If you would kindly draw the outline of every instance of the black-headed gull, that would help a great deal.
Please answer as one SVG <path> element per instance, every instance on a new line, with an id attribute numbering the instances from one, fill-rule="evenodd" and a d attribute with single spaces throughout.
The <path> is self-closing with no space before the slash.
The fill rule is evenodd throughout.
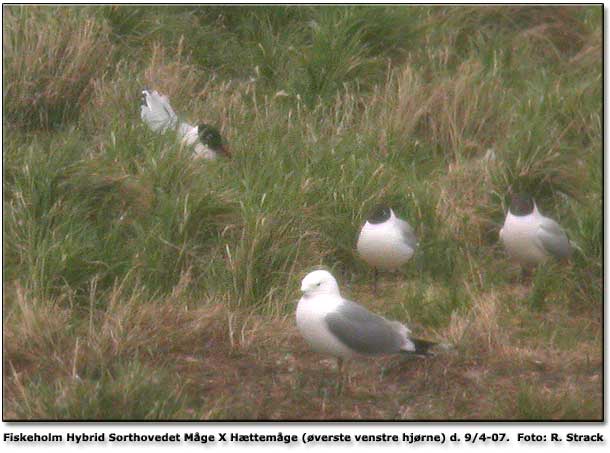
<path id="1" fill-rule="evenodd" d="M 301 290 L 303 294 L 298 303 L 296 314 L 297 327 L 306 341 L 315 351 L 337 357 L 340 377 L 342 373 L 343 360 L 366 356 L 394 354 L 402 353 L 420 355 L 430 355 L 429 349 L 437 344 L 413 338 L 409 329 L 403 324 L 397 321 L 392 321 L 373 313 L 356 303 L 343 298 L 340 292 L 337 282 L 330 272 L 323 270 L 317 270 L 308 274 L 302 281 Z"/>
<path id="2" fill-rule="evenodd" d="M 566 234 L 557 222 L 543 215 L 539 212 L 535 202 L 528 194 L 512 194 L 511 199 L 511 204 L 504 223 L 499 235 L 510 257 L 525 268 L 532 267 L 545 261 L 552 256 L 558 259 L 569 258 L 573 252 L 573 246 Z"/>
<path id="3" fill-rule="evenodd" d="M 193 147 L 194 154 L 194 158 L 215 159 L 220 156 L 226 156 L 230 157 L 230 153 L 228 149 L 223 143 L 222 137 L 217 129 L 212 126 L 203 123 L 197 126 L 181 121 L 179 119 L 172 108 L 167 97 L 154 90 L 142 90 L 141 116 L 142 120 L 155 132 L 164 133 L 169 130 L 175 130 L 180 140 L 186 145 Z"/>
<path id="4" fill-rule="evenodd" d="M 360 231 L 357 243 L 357 251 L 364 261 L 374 268 L 374 293 L 377 293 L 377 276 L 378 270 L 394 270 L 404 264 L 413 256 L 418 244 L 413 228 L 404 220 L 397 217 L 392 209 L 384 205 L 376 206 Z"/>

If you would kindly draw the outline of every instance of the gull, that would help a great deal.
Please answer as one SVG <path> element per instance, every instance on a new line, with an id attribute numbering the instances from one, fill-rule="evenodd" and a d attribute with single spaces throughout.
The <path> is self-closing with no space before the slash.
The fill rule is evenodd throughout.
<path id="1" fill-rule="evenodd" d="M 525 268 L 532 267 L 544 262 L 551 257 L 558 259 L 568 259 L 573 252 L 574 245 L 568 238 L 566 234 L 557 222 L 543 215 L 539 212 L 535 202 L 529 194 L 512 194 L 511 199 L 511 204 L 504 223 L 499 235 L 510 257 Z"/>
<path id="2" fill-rule="evenodd" d="M 379 205 L 374 209 L 361 229 L 357 243 L 357 250 L 364 261 L 374 268 L 374 294 L 377 294 L 377 282 L 378 270 L 395 270 L 409 260 L 413 255 L 418 245 L 418 242 L 413 229 L 406 221 L 397 217 L 392 209 L 383 205 Z"/>
<path id="3" fill-rule="evenodd" d="M 392 321 L 369 311 L 361 305 L 343 298 L 340 292 L 337 282 L 330 272 L 323 270 L 317 270 L 308 274 L 302 281 L 301 290 L 303 294 L 298 303 L 296 314 L 296 323 L 301 334 L 314 351 L 336 357 L 339 371 L 339 388 L 342 388 L 343 361 L 360 357 L 377 355 L 400 354 L 430 355 L 429 349 L 437 343 L 413 338 L 409 329 L 403 324 L 397 321 Z"/>
<path id="4" fill-rule="evenodd" d="M 163 134 L 169 130 L 174 130 L 183 144 L 193 147 L 194 158 L 212 160 L 220 156 L 225 156 L 230 157 L 231 155 L 228 149 L 223 143 L 222 137 L 217 129 L 210 125 L 203 123 L 197 126 L 181 121 L 172 108 L 167 97 L 154 90 L 142 90 L 141 116 L 142 120 L 147 124 L 152 131 Z"/>

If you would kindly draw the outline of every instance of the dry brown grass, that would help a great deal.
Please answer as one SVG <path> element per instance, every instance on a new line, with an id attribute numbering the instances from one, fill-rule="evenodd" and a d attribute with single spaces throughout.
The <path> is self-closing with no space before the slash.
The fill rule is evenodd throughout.
<path id="1" fill-rule="evenodd" d="M 576 19 L 574 7 L 565 6 L 558 8 L 542 8 L 526 11 L 525 9 L 515 11 L 526 19 L 529 26 L 515 36 L 513 40 L 513 49 L 527 49 L 536 53 L 542 58 L 560 61 L 564 58 L 565 54 L 573 55 L 581 50 L 586 39 L 586 33 L 582 23 Z"/>
<path id="2" fill-rule="evenodd" d="M 155 195 L 151 187 L 150 181 L 145 181 L 141 178 L 128 172 L 115 162 L 110 162 L 99 155 L 94 156 L 77 166 L 67 173 L 61 187 L 72 196 L 85 200 L 89 203 L 91 220 L 101 223 L 117 220 L 131 222 L 136 218 L 141 218 L 149 214 L 155 200 Z M 104 148 L 100 154 L 105 153 Z"/>
<path id="3" fill-rule="evenodd" d="M 66 365 L 68 359 L 61 352 L 69 349 L 71 342 L 66 330 L 72 312 L 60 300 L 53 304 L 29 296 L 21 286 L 17 285 L 12 288 L 5 288 L 3 299 L 3 316 L 7 327 L 12 326 L 3 330 L 3 341 L 5 358 L 4 375 L 5 380 L 11 374 L 13 369 L 21 373 L 25 371 L 33 374 L 40 373 L 45 374 Z"/>
<path id="4" fill-rule="evenodd" d="M 111 74 L 107 74 L 94 81 L 91 99 L 87 106 L 86 113 L 87 120 L 94 130 L 116 124 L 126 125 L 133 122 L 134 113 L 138 113 L 142 88 L 154 89 L 168 96 L 177 114 L 185 120 L 189 119 L 180 108 L 185 101 L 197 95 L 204 85 L 205 81 L 200 72 L 189 60 L 184 54 L 181 40 L 176 49 L 167 49 L 157 43 L 153 43 L 150 50 L 145 52 L 151 55 L 145 63 L 122 60 L 117 63 L 116 70 Z M 125 93 L 132 93 L 126 97 Z"/>
<path id="5" fill-rule="evenodd" d="M 428 142 L 438 146 L 450 160 L 459 160 L 475 155 L 480 156 L 508 130 L 510 122 L 507 113 L 500 106 L 505 102 L 506 90 L 502 88 L 500 80 L 486 75 L 481 64 L 476 61 L 464 61 L 458 71 L 458 76 L 436 76 L 434 81 L 425 81 L 425 75 L 408 63 L 389 72 L 387 82 L 372 93 L 361 120 L 363 129 L 384 125 L 384 131 L 390 131 L 402 136 Z M 385 134 L 381 134 L 382 141 Z"/>
<path id="6" fill-rule="evenodd" d="M 502 329 L 499 324 L 499 319 L 500 303 L 498 299 L 498 295 L 494 292 L 487 294 L 475 294 L 471 293 L 473 297 L 471 310 L 467 316 L 461 315 L 454 313 L 448 328 L 448 336 L 449 340 L 452 344 L 459 345 L 473 355 L 482 355 L 491 351 L 500 352 L 508 342 L 507 339 L 507 332 Z"/>
<path id="7" fill-rule="evenodd" d="M 205 304 L 192 308 L 174 301 L 182 298 L 190 277 L 186 274 L 174 290 L 172 298 L 165 300 L 145 300 L 140 292 L 127 295 L 119 285 L 109 295 L 97 295 L 95 281 L 91 288 L 90 305 L 84 317 L 81 309 L 62 301 L 43 304 L 27 295 L 21 287 L 15 286 L 14 296 L 5 295 L 5 316 L 12 326 L 4 330 L 5 376 L 4 386 L 10 396 L 8 400 L 23 405 L 37 404 L 37 398 L 27 386 L 29 380 L 37 381 L 42 375 L 47 382 L 57 383 L 67 392 L 78 392 L 77 383 L 105 373 L 113 374 L 119 364 L 126 362 L 141 362 L 158 370 L 172 368 L 181 361 L 189 361 L 194 354 L 200 354 L 207 349 L 217 350 L 216 343 L 226 343 L 226 310 L 217 304 Z M 48 417 L 45 407 L 40 407 L 38 413 L 31 414 L 31 418 Z M 4 415 L 11 414 L 10 401 Z M 105 302 L 100 309 L 100 302 Z"/>
<path id="8" fill-rule="evenodd" d="M 430 97 L 430 104 L 426 124 L 427 135 L 435 143 L 439 144 L 447 154 L 451 150 L 459 155 L 451 156 L 456 160 L 461 156 L 468 156 L 474 154 L 480 154 L 495 142 L 498 136 L 502 136 L 508 125 L 507 118 L 502 116 L 503 92 L 499 80 L 484 77 L 480 63 L 467 61 L 462 64 L 458 70 L 459 76 L 441 81 L 434 88 Z"/>
<path id="9" fill-rule="evenodd" d="M 446 27 L 458 29 L 459 33 L 443 33 L 440 40 L 449 48 L 459 46 L 464 40 L 472 37 L 473 32 L 486 33 L 492 33 L 498 29 L 517 31 L 517 41 L 524 36 L 530 36 L 536 41 L 536 45 L 544 52 L 549 51 L 548 47 L 553 47 L 559 52 L 570 53 L 578 50 L 582 44 L 585 32 L 582 22 L 576 19 L 579 6 L 560 6 L 550 7 L 546 6 L 514 5 L 507 6 L 497 5 L 491 5 L 481 8 L 476 6 L 458 7 L 454 6 L 440 9 L 432 19 L 438 28 Z"/>
<path id="10" fill-rule="evenodd" d="M 119 61 L 114 72 L 93 80 L 91 98 L 85 109 L 86 122 L 93 132 L 101 137 L 107 136 L 105 129 L 110 125 L 132 125 L 134 116 L 139 114 L 140 92 L 145 88 L 158 91 L 168 97 L 173 108 L 181 120 L 194 124 L 207 123 L 216 125 L 227 140 L 231 143 L 231 125 L 239 124 L 248 112 L 247 99 L 253 98 L 252 85 L 247 82 L 225 81 L 217 80 L 212 72 L 208 72 L 193 64 L 183 48 L 183 40 L 179 40 L 177 48 L 167 48 L 158 43 L 152 43 L 147 53 L 151 55 L 143 62 Z M 124 95 L 131 92 L 130 96 Z"/>
<path id="11" fill-rule="evenodd" d="M 500 226 L 495 224 L 490 215 L 491 209 L 498 200 L 493 198 L 496 189 L 491 178 L 495 163 L 486 159 L 473 158 L 449 164 L 446 174 L 438 178 L 435 182 L 439 194 L 436 209 L 439 218 L 455 238 L 461 238 L 469 243 L 482 245 L 487 237 L 495 231 L 499 231 Z"/>
<path id="12" fill-rule="evenodd" d="M 61 141 L 30 153 L 50 160 L 17 160 L 10 177 L 21 178 L 18 192 L 6 195 L 24 200 L 8 233 L 29 229 L 27 238 L 16 233 L 9 280 L 4 282 L 4 415 L 8 419 L 116 417 L 190 419 L 597 419 L 602 414 L 602 320 L 599 313 L 602 278 L 597 274 L 601 220 L 592 213 L 600 196 L 585 171 L 595 173 L 593 146 L 601 141 L 602 127 L 595 113 L 601 35 L 599 26 L 588 35 L 570 10 L 514 7 L 439 8 L 421 18 L 429 21 L 417 43 L 429 42 L 388 67 L 386 80 L 370 91 L 346 85 L 311 107 L 280 83 L 272 87 L 248 78 L 224 78 L 185 51 L 185 42 L 130 35 L 130 50 L 106 72 L 116 41 L 109 45 L 104 26 L 70 22 L 55 36 L 34 32 L 27 39 L 5 43 L 11 68 L 18 68 L 43 51 L 63 60 L 34 62 L 31 73 L 53 70 L 60 81 L 42 78 L 38 89 L 28 77 L 9 73 L 10 94 L 20 90 L 8 126 L 31 119 L 33 127 L 44 127 L 63 114 L 60 92 L 80 116 L 74 139 L 95 152 L 79 154 L 74 166 L 61 164 L 55 172 L 19 174 L 21 168 L 39 169 L 65 151 Z M 391 357 L 354 361 L 350 367 L 351 385 L 343 395 L 337 396 L 335 360 L 313 353 L 297 332 L 291 300 L 298 298 L 298 281 L 310 267 L 323 263 L 344 274 L 346 294 L 373 310 L 404 321 L 422 338 L 451 343 L 454 347 L 426 360 Z M 568 184 L 590 192 L 584 215 L 575 220 L 570 205 L 548 204 L 562 213 L 561 224 L 587 241 L 590 256 L 556 272 L 541 269 L 531 286 L 510 279 L 518 270 L 496 254 L 498 225 L 505 211 L 500 199 L 520 177 L 533 186 L 549 185 L 548 194 Z M 385 197 L 402 203 L 422 240 L 421 251 L 398 278 L 385 280 L 383 297 L 372 298 L 363 268 L 353 254 L 354 235 L 368 205 Z M 138 108 L 141 88 L 156 89 L 168 95 L 177 114 L 187 121 L 217 123 L 237 153 L 231 164 L 196 165 L 141 124 Z M 520 92 L 523 73 L 540 61 L 548 63 L 544 76 L 532 81 L 533 96 Z M 57 210 L 31 214 L 28 204 L 39 197 Z M 42 219 L 50 214 L 66 228 L 49 231 Z M 15 7 L 6 19 L 13 30 L 22 26 Z M 498 153 L 498 163 L 480 159 L 492 146 Z M 47 96 L 35 102 L 27 98 L 31 89 Z M 28 57 L 17 55 L 15 44 L 31 50 Z M 571 148 L 583 153 L 577 171 Z M 13 155 L 20 155 L 23 143 L 14 144 Z M 45 284 L 54 290 L 34 292 Z"/>
<path id="13" fill-rule="evenodd" d="M 103 76 L 112 59 L 113 47 L 108 37 L 108 30 L 94 20 L 80 15 L 75 9 L 67 8 L 50 9 L 43 7 L 13 7 L 3 7 L 3 62 L 5 66 L 3 92 L 3 98 L 12 100 L 5 103 L 5 113 L 11 121 L 24 127 L 46 127 L 79 114 L 82 107 L 87 103 L 96 79 Z"/>
<path id="14" fill-rule="evenodd" d="M 371 97 L 373 102 L 370 108 L 370 113 L 366 117 L 365 124 L 374 124 L 373 117 L 378 116 L 377 109 L 381 109 L 380 116 L 383 124 L 387 125 L 390 129 L 409 137 L 413 133 L 420 122 L 429 110 L 430 97 L 428 88 L 415 68 L 407 64 L 389 74 L 386 84 L 376 87 L 375 91 Z"/>
<path id="15" fill-rule="evenodd" d="M 39 407 L 28 381 L 42 374 L 46 379 L 62 383 L 63 392 L 55 397 L 69 401 L 76 386 L 71 383 L 106 370 L 113 370 L 116 363 L 135 360 L 154 370 L 166 370 L 175 380 L 172 392 L 182 395 L 186 402 L 178 413 L 178 418 L 231 419 L 466 419 L 547 417 L 560 418 L 575 416 L 594 418 L 600 413 L 601 370 L 601 348 L 585 341 L 572 351 L 560 350 L 550 345 L 524 342 L 515 337 L 514 319 L 496 292 L 473 294 L 473 309 L 467 314 L 455 314 L 446 332 L 447 338 L 455 347 L 426 360 L 392 357 L 353 361 L 349 367 L 350 383 L 344 395 L 338 396 L 335 387 L 337 372 L 334 360 L 312 352 L 298 334 L 292 315 L 270 317 L 227 308 L 227 304 L 199 301 L 180 303 L 191 278 L 186 273 L 170 299 L 145 301 L 136 292 L 128 296 L 119 286 L 108 296 L 106 309 L 91 309 L 88 324 L 71 325 L 76 310 L 63 303 L 41 305 L 16 286 L 13 296 L 5 296 L 5 387 L 5 418 L 19 418 L 25 404 L 39 417 L 47 417 L 45 405 Z M 98 297 L 94 286 L 91 290 L 91 306 L 95 307 Z M 586 401 L 584 412 L 577 407 L 579 401 Z"/>

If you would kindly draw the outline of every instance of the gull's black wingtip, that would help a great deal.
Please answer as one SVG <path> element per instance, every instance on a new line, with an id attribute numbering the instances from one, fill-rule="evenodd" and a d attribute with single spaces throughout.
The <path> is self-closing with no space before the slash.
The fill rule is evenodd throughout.
<path id="1" fill-rule="evenodd" d="M 415 351 L 408 351 L 408 353 L 423 356 L 430 356 L 435 354 L 430 350 L 439 344 L 438 343 L 425 340 L 410 338 L 411 342 L 415 345 Z"/>

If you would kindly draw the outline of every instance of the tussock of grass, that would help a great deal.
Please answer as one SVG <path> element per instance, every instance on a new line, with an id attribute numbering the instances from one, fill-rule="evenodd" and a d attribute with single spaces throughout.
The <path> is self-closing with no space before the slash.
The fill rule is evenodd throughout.
<path id="1" fill-rule="evenodd" d="M 244 419 L 430 418 L 595 419 L 601 415 L 602 249 L 601 8 L 552 6 L 426 7 L 364 6 L 290 7 L 181 6 L 6 7 L 4 11 L 3 227 L 5 346 L 5 419 L 123 418 Z M 310 350 L 295 330 L 293 318 L 301 277 L 318 265 L 333 270 L 345 294 L 384 315 L 408 323 L 417 336 L 455 346 L 432 360 L 381 358 L 352 364 L 352 387 L 341 399 L 332 395 L 336 374 L 333 363 Z M 530 190 L 543 213 L 557 219 L 580 248 L 569 263 L 549 263 L 524 281 L 497 241 L 508 205 L 507 191 Z M 413 259 L 395 274 L 382 275 L 379 298 L 370 295 L 371 272 L 354 251 L 357 233 L 372 206 L 384 202 L 412 224 L 421 243 Z M 145 87 L 163 92 L 184 121 L 216 124 L 226 138 L 235 158 L 216 162 L 192 161 L 190 149 L 178 143 L 174 134 L 156 135 L 140 122 L 140 91 Z"/>
<path id="2" fill-rule="evenodd" d="M 508 345 L 510 341 L 505 330 L 501 326 L 500 314 L 501 308 L 499 297 L 492 292 L 491 294 L 479 295 L 471 299 L 471 310 L 466 320 L 455 312 L 449 327 L 451 334 L 450 341 L 463 347 L 467 354 L 471 354 L 475 355 L 488 353 L 492 351 L 496 354 L 502 354 L 502 350 Z"/>
<path id="3" fill-rule="evenodd" d="M 95 280 L 89 290 L 90 307 L 67 307 L 63 301 L 42 304 L 18 286 L 14 290 L 15 297 L 5 301 L 5 314 L 15 327 L 5 330 L 6 362 L 13 371 L 14 385 L 22 398 L 15 410 L 18 418 L 27 412 L 31 418 L 77 419 L 82 418 L 102 419 L 107 418 L 169 418 L 184 415 L 178 411 L 183 405 L 180 386 L 167 392 L 167 386 L 174 383 L 176 378 L 164 371 L 165 365 L 177 357 L 188 360 L 195 344 L 206 345 L 206 341 L 217 341 L 225 337 L 226 323 L 221 321 L 224 310 L 220 305 L 204 305 L 198 308 L 192 308 L 175 302 L 181 299 L 191 277 L 186 273 L 172 293 L 172 299 L 155 301 L 146 298 L 141 292 L 128 294 L 122 286 L 115 287 L 109 294 L 100 294 Z M 23 382 L 17 369 L 38 375 L 44 375 L 46 379 Z M 150 404 L 151 393 L 157 402 Z M 112 415 L 117 409 L 122 415 Z M 129 396 L 138 397 L 133 401 Z M 43 356 L 48 360 L 40 361 Z"/>
<path id="4" fill-rule="evenodd" d="M 105 26 L 79 13 L 79 9 L 13 6 L 3 8 L 3 61 L 6 68 L 3 91 L 4 116 L 18 126 L 30 128 L 57 126 L 66 121 L 70 121 L 77 117 L 91 92 L 93 81 L 103 75 L 112 58 L 112 49 Z"/>
<path id="5" fill-rule="evenodd" d="M 497 209 L 498 195 L 489 175 L 494 169 L 494 162 L 477 159 L 473 159 L 463 162 L 449 165 L 447 174 L 437 179 L 439 194 L 437 209 L 437 218 L 443 222 L 453 235 L 471 243 L 496 243 L 498 227 L 503 213 Z"/>

